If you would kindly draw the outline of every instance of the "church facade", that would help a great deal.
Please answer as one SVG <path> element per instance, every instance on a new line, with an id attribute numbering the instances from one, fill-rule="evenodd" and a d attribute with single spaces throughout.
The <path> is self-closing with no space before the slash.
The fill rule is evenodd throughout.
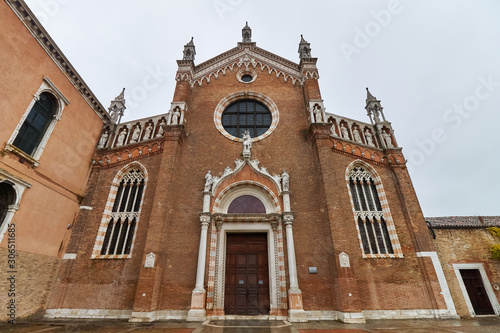
<path id="1" fill-rule="evenodd" d="M 183 59 L 178 61 L 177 82 L 169 113 L 121 124 L 120 119 L 126 106 L 122 93 L 109 106 L 111 121 L 104 126 L 93 163 L 93 168 L 82 205 L 91 208 L 80 211 L 48 304 L 47 315 L 53 317 L 76 316 L 112 316 L 141 321 L 178 318 L 192 320 L 241 316 L 299 321 L 314 319 L 338 319 L 348 322 L 361 322 L 368 318 L 395 318 L 452 317 L 456 315 L 436 254 L 405 165 L 405 159 L 379 101 L 367 90 L 366 108 L 370 122 L 362 122 L 326 112 L 318 83 L 319 74 L 309 44 L 302 38 L 299 44 L 300 63 L 295 63 L 260 48 L 251 40 L 251 30 L 247 24 L 242 31 L 242 41 L 234 48 L 200 64 L 193 63 L 196 52 L 193 40 L 184 46 Z"/>
<path id="2" fill-rule="evenodd" d="M 9 225 L 16 225 L 16 252 L 24 273 L 19 275 L 18 317 L 43 314 L 48 318 L 119 318 L 137 322 L 174 319 L 194 321 L 241 318 L 299 321 L 334 320 L 356 323 L 371 319 L 428 318 L 459 318 L 447 283 L 454 284 L 448 271 L 444 271 L 410 179 L 401 148 L 381 102 L 367 90 L 365 122 L 327 112 L 319 86 L 319 72 L 309 44 L 302 36 L 298 47 L 299 61 L 294 62 L 256 46 L 248 23 L 242 30 L 242 39 L 235 47 L 200 64 L 195 64 L 196 50 L 193 39 L 185 45 L 182 60 L 178 60 L 175 89 L 168 113 L 126 122 L 120 121 L 127 107 L 123 90 L 105 110 L 56 46 L 22 0 L 9 0 L 1 4 L 2 18 L 20 32 L 15 43 L 5 38 L 1 42 L 9 47 L 4 60 L 22 62 L 15 47 L 33 48 L 31 63 L 36 65 L 20 75 L 6 71 L 12 82 L 26 89 L 11 89 L 16 98 L 3 97 L 11 110 L 3 132 L 4 153 L 0 158 L 0 231 L 3 236 L 0 252 L 9 256 Z M 9 289 L 3 270 L 2 301 Z M 78 142 L 91 142 L 70 150 L 75 137 Z M 37 116 L 45 121 L 43 126 L 35 127 Z M 499 303 L 491 302 L 497 315 Z M 71 155 L 70 162 L 58 160 Z"/>

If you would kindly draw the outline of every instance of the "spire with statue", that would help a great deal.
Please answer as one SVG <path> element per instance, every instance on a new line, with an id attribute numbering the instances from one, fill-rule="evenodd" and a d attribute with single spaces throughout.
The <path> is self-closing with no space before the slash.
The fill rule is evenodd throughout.
<path id="1" fill-rule="evenodd" d="M 120 123 L 122 117 L 126 108 L 124 94 L 125 88 L 123 88 L 122 92 L 112 101 L 108 110 L 109 110 L 109 114 L 111 119 L 114 124 Z"/>

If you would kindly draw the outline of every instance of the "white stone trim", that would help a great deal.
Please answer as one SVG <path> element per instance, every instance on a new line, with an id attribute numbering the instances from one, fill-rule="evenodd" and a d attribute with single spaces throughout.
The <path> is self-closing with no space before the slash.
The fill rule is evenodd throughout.
<path id="1" fill-rule="evenodd" d="M 453 268 L 457 277 L 458 282 L 466 303 L 471 316 L 475 317 L 476 316 L 471 302 L 460 272 L 460 269 L 478 269 L 481 275 L 482 281 L 486 291 L 491 304 L 494 310 L 496 315 L 500 315 L 500 306 L 494 291 L 482 264 L 480 263 L 466 263 L 462 264 L 453 264 Z"/>
<path id="2" fill-rule="evenodd" d="M 428 319 L 432 318 L 447 319 L 461 319 L 454 311 L 437 309 L 413 309 L 411 310 L 363 310 L 362 312 L 366 319 Z"/>
<path id="3" fill-rule="evenodd" d="M 0 183 L 4 182 L 12 186 L 16 196 L 13 204 L 8 207 L 7 213 L 3 221 L 3 224 L 0 220 L 0 243 L 1 243 L 6 232 L 9 224 L 10 224 L 16 211 L 19 209 L 21 201 L 22 195 L 26 188 L 30 188 L 32 185 L 20 178 L 11 174 L 7 171 L 1 168 L 0 169 Z"/>
<path id="4" fill-rule="evenodd" d="M 87 206 L 80 206 L 80 210 L 93 210 L 93 207 Z"/>
<path id="5" fill-rule="evenodd" d="M 54 117 L 43 134 L 40 142 L 31 155 L 30 155 L 35 162 L 33 163 L 35 167 L 39 165 L 39 160 L 44 149 L 56 124 L 61 118 L 64 107 L 70 104 L 69 100 L 68 100 L 48 77 L 44 76 L 41 85 L 33 97 L 23 116 L 19 122 L 7 143 L 7 147 L 11 146 L 16 147 L 12 145 L 27 117 L 41 94 L 45 92 L 51 93 L 57 99 L 58 105 Z M 15 152 L 14 148 L 9 150 Z"/>
<path id="6" fill-rule="evenodd" d="M 441 293 L 443 296 L 448 309 L 456 314 L 456 310 L 454 304 L 443 270 L 440 262 L 438 256 L 437 252 L 433 251 L 424 251 L 416 253 L 417 257 L 430 257 L 432 261 L 441 289 Z"/>
<path id="7" fill-rule="evenodd" d="M 93 318 L 116 319 L 129 319 L 132 314 L 132 310 L 124 310 L 102 309 L 47 309 L 44 315 L 44 318 L 52 319 L 57 318 L 82 318 L 89 319 Z"/>
<path id="8" fill-rule="evenodd" d="M 62 259 L 69 260 L 75 260 L 77 258 L 77 254 L 75 253 L 66 253 L 64 254 Z"/>
<path id="9" fill-rule="evenodd" d="M 129 322 L 152 322 L 158 320 L 186 320 L 188 314 L 188 310 L 157 310 L 159 311 L 145 312 L 132 312 L 130 316 Z"/>
<path id="10" fill-rule="evenodd" d="M 268 249 L 268 263 L 269 285 L 270 307 L 272 309 L 278 308 L 281 303 L 280 282 L 277 277 L 275 263 L 278 259 L 277 249 L 275 248 L 274 235 L 273 229 L 269 223 L 263 223 L 259 222 L 255 223 L 226 222 L 221 225 L 221 238 L 218 243 L 217 259 L 216 274 L 218 275 L 217 282 L 214 289 L 214 307 L 218 309 L 224 308 L 225 284 L 226 256 L 227 233 L 236 232 L 260 232 L 267 233 Z"/>

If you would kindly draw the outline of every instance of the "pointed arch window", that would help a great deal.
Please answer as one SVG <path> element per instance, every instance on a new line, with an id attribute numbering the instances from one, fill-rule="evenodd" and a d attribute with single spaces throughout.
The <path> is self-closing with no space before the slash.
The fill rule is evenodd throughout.
<path id="1" fill-rule="evenodd" d="M 131 252 L 132 247 L 139 216 L 145 185 L 145 176 L 140 168 L 132 168 L 126 172 L 119 182 L 118 186 L 110 191 L 116 193 L 113 198 L 109 201 L 107 207 L 111 206 L 111 213 L 105 213 L 101 226 L 104 222 L 105 230 L 102 240 L 102 245 L 97 247 L 98 255 L 103 256 L 120 258 L 127 257 Z M 100 237 L 98 236 L 98 242 Z"/>
<path id="2" fill-rule="evenodd" d="M 43 92 L 33 106 L 26 118 L 12 144 L 30 156 L 39 144 L 51 121 L 55 116 L 57 111 L 58 105 L 57 99 L 52 94 L 47 92 Z"/>
<path id="3" fill-rule="evenodd" d="M 48 77 L 44 77 L 42 84 L 36 93 L 6 145 L 5 150 L 19 155 L 24 159 L 31 163 L 36 167 L 39 165 L 39 159 L 47 143 L 56 124 L 60 120 L 64 107 L 70 103 Z"/>
<path id="4" fill-rule="evenodd" d="M 362 167 L 353 167 L 348 176 L 348 185 L 353 205 L 353 210 L 355 215 L 357 230 L 363 252 L 365 256 L 387 256 L 402 255 L 390 214 L 388 211 L 384 212 L 378 190 L 372 175 Z"/>

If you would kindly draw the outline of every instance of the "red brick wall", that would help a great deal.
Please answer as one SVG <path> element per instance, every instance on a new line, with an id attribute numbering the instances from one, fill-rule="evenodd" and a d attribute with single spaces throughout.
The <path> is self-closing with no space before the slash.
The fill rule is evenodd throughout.
<path id="1" fill-rule="evenodd" d="M 453 264 L 471 263 L 482 264 L 491 284 L 495 283 L 500 284 L 500 260 L 492 259 L 489 251 L 492 245 L 500 243 L 498 239 L 490 234 L 486 228 L 480 229 L 434 229 L 436 236 L 434 241 L 453 300 L 458 314 L 462 317 L 470 317 L 471 315 L 468 309 L 462 292 L 459 285 L 457 277 L 453 268 Z M 497 299 L 500 301 L 500 291 L 494 291 Z"/>

